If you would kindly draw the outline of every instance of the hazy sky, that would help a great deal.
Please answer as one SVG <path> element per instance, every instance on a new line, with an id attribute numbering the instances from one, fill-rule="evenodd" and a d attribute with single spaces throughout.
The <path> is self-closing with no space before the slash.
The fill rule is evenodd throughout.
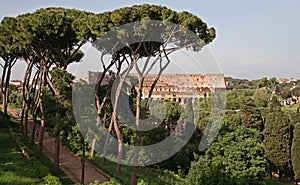
<path id="1" fill-rule="evenodd" d="M 98 13 L 136 4 L 152 4 L 163 5 L 176 11 L 188 11 L 198 16 L 211 27 L 215 27 L 217 31 L 217 37 L 201 54 L 193 56 L 189 54 L 185 54 L 185 59 L 192 58 L 199 63 L 198 69 L 207 67 L 201 63 L 208 63 L 212 61 L 212 65 L 203 70 L 207 73 L 218 71 L 233 77 L 255 79 L 263 77 L 293 77 L 300 78 L 300 0 L 225 0 L 172 0 L 160 1 L 154 0 L 150 1 L 142 0 L 111 0 L 107 1 L 91 0 L 84 1 L 82 0 L 10 0 L 1 3 L 0 12 L 0 19 L 6 16 L 15 16 L 22 13 L 32 12 L 39 8 L 46 7 L 58 7 L 74 8 Z M 23 66 L 17 66 L 14 71 L 13 78 L 20 78 Z M 191 66 L 185 66 L 187 70 L 196 74 L 195 67 Z M 214 71 L 209 68 L 219 68 Z M 84 49 L 90 51 L 89 46 Z M 78 67 L 70 66 L 74 69 Z"/>

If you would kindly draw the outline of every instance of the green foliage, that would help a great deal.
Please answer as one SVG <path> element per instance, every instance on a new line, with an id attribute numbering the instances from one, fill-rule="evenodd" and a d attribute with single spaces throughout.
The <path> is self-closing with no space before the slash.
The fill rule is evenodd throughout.
<path id="1" fill-rule="evenodd" d="M 44 103 L 43 104 L 45 111 L 45 120 L 48 126 L 51 130 L 53 135 L 59 134 L 61 130 L 62 131 L 68 132 L 75 123 L 75 119 L 72 110 L 72 104 L 71 100 L 72 96 L 72 89 L 71 84 L 74 77 L 66 71 L 58 68 L 54 68 L 50 71 L 54 87 L 57 92 L 56 96 L 49 90 L 45 88 L 43 95 L 43 99 Z"/>
<path id="2" fill-rule="evenodd" d="M 194 120 L 197 129 L 203 132 L 205 129 L 209 120 L 210 115 L 212 110 L 211 109 L 211 98 L 202 98 L 204 99 L 199 99 L 199 100 L 195 102 L 194 107 Z"/>
<path id="3" fill-rule="evenodd" d="M 188 143 L 179 151 L 173 156 L 166 160 L 158 164 L 154 165 L 155 166 L 159 168 L 167 169 L 172 171 L 178 174 L 182 177 L 184 177 L 188 173 L 190 166 L 191 163 L 194 159 L 194 152 L 196 151 L 195 147 L 192 143 Z"/>
<path id="4" fill-rule="evenodd" d="M 20 135 L 16 133 L 19 129 L 19 125 L 15 122 L 6 117 L 5 119 L 0 120 L 0 147 L 2 150 L 0 154 L 0 180 L 0 184 L 13 184 L 11 185 L 20 184 L 29 184 L 27 185 L 36 184 L 44 184 L 44 177 L 50 174 L 50 169 L 52 168 L 53 164 L 48 158 L 45 154 L 41 153 L 36 146 L 31 146 L 29 140 Z M 16 144 L 9 136 L 9 134 L 7 126 L 13 129 L 12 135 L 17 139 L 19 143 L 26 151 L 30 157 L 29 159 L 24 158 L 16 145 Z M 66 185 L 75 184 L 61 171 L 58 172 L 59 179 L 62 183 L 62 184 Z M 1 173 L 5 171 L 6 175 Z M 6 124 L 3 126 L 4 122 Z"/>
<path id="5" fill-rule="evenodd" d="M 41 57 L 40 59 L 65 69 L 70 62 L 79 61 L 83 54 L 79 52 L 75 48 L 82 43 L 85 43 L 90 37 L 87 25 L 85 24 L 79 25 L 78 23 L 91 14 L 89 13 L 73 9 L 55 8 L 47 8 L 45 9 L 40 9 L 33 13 L 22 14 L 16 17 L 18 26 L 12 33 L 16 35 L 15 42 L 19 48 L 25 51 L 30 47 L 34 51 L 47 55 L 47 59 Z M 22 54 L 25 59 L 31 58 L 24 52 Z"/>
<path id="6" fill-rule="evenodd" d="M 227 88 L 231 90 L 242 89 L 251 89 L 255 88 L 255 86 L 254 82 L 246 79 L 237 79 L 230 77 L 226 77 L 225 80 L 227 83 Z"/>
<path id="7" fill-rule="evenodd" d="M 220 135 L 216 141 L 212 144 L 210 146 L 205 153 L 205 156 L 200 157 L 199 160 L 192 163 L 189 173 L 187 178 L 190 184 L 202 184 L 200 185 L 210 184 L 261 184 L 266 170 L 266 162 L 264 158 L 264 151 L 262 143 L 259 142 L 257 132 L 253 130 L 242 127 L 239 127 L 232 132 L 228 132 L 223 135 Z"/>
<path id="8" fill-rule="evenodd" d="M 179 185 L 186 184 L 186 181 L 176 174 L 175 173 L 168 170 L 152 169 L 148 167 L 138 167 L 137 170 L 137 178 L 138 182 L 143 183 L 154 184 L 161 185 L 159 184 L 170 185 Z M 102 158 L 98 155 L 96 154 L 94 159 L 93 160 L 89 159 L 89 161 L 107 173 L 111 176 L 117 179 L 121 184 L 125 185 L 129 185 L 130 183 L 130 177 L 131 167 L 129 166 L 122 166 L 122 171 L 120 175 L 121 176 L 116 177 L 115 172 L 115 171 L 117 164 L 113 162 L 107 160 L 105 165 L 101 165 L 101 162 Z"/>
<path id="9" fill-rule="evenodd" d="M 22 154 L 14 142 L 9 135 L 8 129 L 0 127 L 0 141 L 1 139 L 0 146 L 1 150 L 0 157 L 0 184 L 4 184 L 21 185 L 26 184 L 30 185 L 33 184 L 37 184 L 43 182 L 43 178 L 49 174 L 50 174 L 50 170 L 35 157 L 34 153 L 31 149 L 24 145 L 24 147 L 30 156 L 29 160 L 22 156 Z M 3 120 L 0 122 L 3 124 Z"/>
<path id="10" fill-rule="evenodd" d="M 291 153 L 293 169 L 294 173 L 294 178 L 298 180 L 300 180 L 300 124 L 299 122 L 295 125 L 294 129 L 294 133 L 293 136 L 294 136 L 293 140 Z"/>
<path id="11" fill-rule="evenodd" d="M 289 166 L 290 162 L 291 135 L 291 129 L 289 117 L 281 110 L 281 106 L 275 95 L 273 96 L 270 103 L 269 112 L 266 116 L 265 128 L 264 133 L 264 141 L 266 153 L 266 157 L 270 164 L 272 168 L 280 170 L 280 176 L 285 168 Z"/>
<path id="12" fill-rule="evenodd" d="M 276 78 L 274 77 L 268 79 L 268 78 L 265 77 L 263 78 L 257 83 L 257 87 L 260 88 L 265 88 L 270 92 L 271 92 L 277 88 L 275 87 L 279 84 L 276 82 Z"/>
<path id="13" fill-rule="evenodd" d="M 259 108 L 262 107 L 267 107 L 268 105 L 271 94 L 265 89 L 261 88 L 263 89 L 257 89 L 254 94 L 253 96 L 255 105 L 257 105 L 255 106 Z"/>
<path id="14" fill-rule="evenodd" d="M 292 97 L 291 88 L 292 87 L 285 87 L 281 88 L 279 93 L 282 98 L 285 99 Z"/>
<path id="15" fill-rule="evenodd" d="M 71 87 L 72 77 L 65 71 L 58 69 L 61 68 L 66 69 L 70 63 L 80 61 L 84 54 L 80 50 L 81 46 L 91 39 L 93 40 L 115 27 L 135 21 L 154 20 L 158 20 L 179 24 L 195 33 L 201 40 L 201 46 L 191 48 L 195 51 L 202 49 L 203 45 L 211 42 L 215 37 L 215 29 L 207 27 L 206 23 L 196 16 L 187 12 L 178 13 L 162 6 L 152 5 L 137 5 L 130 7 L 118 9 L 111 12 L 107 12 L 97 15 L 79 10 L 59 8 L 52 8 L 40 9 L 32 13 L 23 14 L 13 18 L 4 18 L 0 26 L 0 53 L 1 57 L 6 57 L 9 53 L 17 54 L 16 57 L 26 59 L 30 64 L 34 63 L 42 69 L 45 65 L 45 71 L 40 71 L 39 75 L 50 72 L 51 78 L 54 88 L 49 83 L 42 89 L 43 93 L 43 107 L 45 111 L 45 116 L 46 126 L 50 128 L 50 134 L 57 136 L 63 131 L 65 136 L 68 131 L 77 137 L 68 140 L 72 146 L 74 150 L 79 150 L 75 143 L 78 141 L 78 128 L 73 127 L 71 132 L 70 130 L 75 121 L 72 113 L 71 102 Z M 170 128 L 173 129 L 180 116 L 178 106 L 171 103 L 165 119 Z M 46 183 L 55 182 L 55 178 L 49 177 L 45 177 Z M 160 47 L 163 43 L 154 43 L 150 46 Z M 172 42 L 181 46 L 185 44 L 184 42 Z M 57 66 L 50 71 L 51 66 Z M 144 56 L 141 51 L 139 56 Z M 11 97 L 16 101 L 18 99 Z"/>
<path id="16" fill-rule="evenodd" d="M 119 181 L 114 178 L 110 179 L 110 181 L 102 183 L 101 185 L 103 185 L 122 185 L 118 182 Z M 99 184 L 100 185 L 98 182 L 98 184 L 96 183 L 94 184 L 89 184 L 92 185 L 98 185 Z"/>
<path id="17" fill-rule="evenodd" d="M 201 19 L 190 13 L 186 12 L 182 12 L 178 13 L 167 8 L 163 6 L 152 5 L 146 4 L 141 5 L 136 5 L 129 7 L 122 8 L 115 10 L 110 13 L 110 18 L 111 22 L 105 22 L 106 24 L 101 23 L 106 29 L 112 24 L 115 26 L 119 26 L 128 23 L 136 21 L 147 20 L 157 20 L 175 23 L 175 24 L 179 24 L 184 27 L 196 33 L 199 33 L 199 37 L 206 43 L 211 42 L 215 37 L 215 30 L 212 28 L 207 28 L 207 25 Z M 109 14 L 105 11 L 102 15 L 105 17 Z M 100 29 L 101 31 L 104 29 Z"/>
<path id="18" fill-rule="evenodd" d="M 226 109 L 233 110 L 238 110 L 240 107 L 240 101 L 241 101 L 240 99 L 242 95 L 241 92 L 243 91 L 239 90 L 231 90 L 226 92 Z"/>
<path id="19" fill-rule="evenodd" d="M 300 87 L 298 86 L 296 87 L 291 90 L 291 94 L 294 96 L 299 97 L 300 95 Z"/>
<path id="20" fill-rule="evenodd" d="M 236 128 L 234 127 L 240 126 L 242 125 L 242 121 L 243 115 L 240 111 L 226 111 L 224 117 L 224 123 L 228 123 L 231 127 Z"/>
<path id="21" fill-rule="evenodd" d="M 62 185 L 62 184 L 59 179 L 59 178 L 56 177 L 51 175 L 46 175 L 48 176 L 44 177 L 44 184 L 47 185 Z"/>
<path id="22" fill-rule="evenodd" d="M 71 130 L 68 131 L 67 136 L 68 134 L 66 144 L 71 151 L 76 154 L 77 154 L 81 153 L 82 149 L 82 139 L 80 131 L 77 124 L 73 126 L 72 126 Z"/>
<path id="23" fill-rule="evenodd" d="M 250 98 L 246 99 L 243 100 L 240 110 L 243 115 L 242 116 L 242 125 L 245 127 L 249 128 L 253 128 L 259 131 L 260 132 L 262 132 L 264 127 L 263 124 L 263 120 L 260 112 L 258 108 L 256 108 L 256 107 L 253 100 Z"/>
<path id="24" fill-rule="evenodd" d="M 287 185 L 291 183 L 287 183 L 281 182 L 277 180 L 265 180 L 265 184 L 268 185 Z"/>
<path id="25" fill-rule="evenodd" d="M 22 106 L 22 93 L 20 93 L 20 92 L 15 85 L 10 85 L 9 90 L 9 103 L 14 104 L 16 107 L 21 108 Z"/>

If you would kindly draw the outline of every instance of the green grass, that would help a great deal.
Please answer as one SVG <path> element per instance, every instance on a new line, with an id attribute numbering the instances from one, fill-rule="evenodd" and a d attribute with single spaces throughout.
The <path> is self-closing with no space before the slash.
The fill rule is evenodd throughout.
<path id="1" fill-rule="evenodd" d="M 137 170 L 137 178 L 138 182 L 142 182 L 142 181 L 148 184 L 155 185 L 162 185 L 160 184 L 169 185 L 176 185 L 186 184 L 185 180 L 183 179 L 178 175 L 177 175 L 170 171 L 164 170 L 165 171 L 161 170 L 160 171 L 153 169 L 145 167 L 138 167 Z M 124 185 L 126 185 L 130 184 L 130 180 L 131 168 L 130 166 L 122 166 L 122 170 L 120 176 L 116 178 L 116 170 L 117 164 L 108 160 L 106 160 L 106 164 L 105 165 L 101 165 L 101 160 L 102 158 L 98 155 L 97 154 L 93 160 L 89 158 L 88 159 L 89 161 L 107 173 L 111 176 L 115 178 L 119 181 Z"/>
<path id="2" fill-rule="evenodd" d="M 8 126 L 12 127 L 15 131 L 19 128 L 17 124 L 7 118 L 5 118 L 0 121 L 0 170 L 0 184 L 11 185 L 26 185 L 41 184 L 45 184 L 44 178 L 51 176 L 51 169 L 53 164 L 51 162 L 45 155 L 39 152 L 35 146 L 30 146 L 28 140 L 14 132 L 14 137 L 18 138 L 20 144 L 29 154 L 30 158 L 23 157 L 17 145 L 10 135 Z M 67 178 L 63 177 L 65 176 L 61 171 L 59 176 L 65 178 L 61 178 L 60 182 L 63 184 L 75 184 Z"/>
<path id="3" fill-rule="evenodd" d="M 266 184 L 267 185 L 283 185 L 292 184 L 290 183 L 286 183 L 275 180 L 273 180 L 267 179 L 269 180 L 265 180 Z"/>
<path id="4" fill-rule="evenodd" d="M 11 138 L 9 134 L 8 129 L 2 127 L 0 131 L 0 137 L 1 141 L 0 146 L 1 150 L 0 157 L 0 184 L 35 184 L 42 183 L 44 177 L 51 172 L 36 160 L 31 158 L 27 160 L 25 157 L 23 157 L 16 144 Z"/>

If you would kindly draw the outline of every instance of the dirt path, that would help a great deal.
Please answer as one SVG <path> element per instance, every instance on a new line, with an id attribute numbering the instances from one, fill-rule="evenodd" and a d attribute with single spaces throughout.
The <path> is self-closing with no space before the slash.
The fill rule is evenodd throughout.
<path id="1" fill-rule="evenodd" d="M 72 153 L 66 146 L 61 146 L 60 155 L 60 169 L 64 171 L 68 177 L 76 183 L 80 183 L 81 181 L 81 158 Z M 89 184 L 89 183 L 97 181 L 101 183 L 107 181 L 111 178 L 110 176 L 87 161 L 85 163 L 85 177 L 84 184 Z M 43 153 L 47 155 L 49 159 L 53 162 L 55 149 L 55 142 L 54 138 L 49 136 L 47 132 L 45 132 L 44 139 L 43 149 Z M 12 117 L 13 117 L 18 120 L 17 114 L 19 114 L 14 110 L 12 109 L 8 109 L 8 111 Z M 33 125 L 33 124 L 31 120 L 29 120 L 29 132 L 33 129 L 31 129 Z M 37 141 L 36 139 L 36 143 L 37 145 Z"/>

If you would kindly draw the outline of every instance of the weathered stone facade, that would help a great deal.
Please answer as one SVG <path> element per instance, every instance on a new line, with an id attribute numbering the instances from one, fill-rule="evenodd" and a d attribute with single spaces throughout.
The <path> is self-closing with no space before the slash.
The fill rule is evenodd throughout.
<path id="1" fill-rule="evenodd" d="M 209 74 L 205 75 L 195 74 L 170 74 L 166 75 L 162 75 L 153 89 L 151 99 L 167 100 L 171 100 L 184 103 L 185 99 L 191 98 L 194 99 L 200 98 L 204 98 L 209 96 L 211 92 L 226 91 L 226 85 L 225 80 L 223 74 Z M 151 89 L 153 83 L 156 78 L 156 75 L 150 75 L 145 78 L 142 94 L 142 98 L 148 98 L 149 93 Z"/>
<path id="2" fill-rule="evenodd" d="M 199 74 L 163 74 L 159 79 L 156 84 L 153 88 L 151 99 L 162 100 L 169 100 L 176 101 L 181 103 L 185 103 L 185 100 L 192 98 L 192 99 L 203 98 L 209 97 L 211 92 L 226 91 L 226 84 L 225 79 L 223 74 L 207 74 L 203 75 Z M 148 98 L 151 87 L 153 83 L 157 77 L 156 75 L 148 75 L 144 80 L 142 92 L 142 98 L 144 99 Z M 89 84 L 95 84 L 99 78 L 100 72 L 89 72 L 87 80 Z M 131 75 L 124 83 L 123 87 L 127 86 L 128 87 L 132 86 L 132 81 L 137 81 L 135 75 Z M 110 81 L 111 77 L 106 75 L 102 84 L 106 84 Z M 127 88 L 126 92 L 131 92 Z M 131 78 L 135 78 L 135 80 L 130 80 Z"/>

